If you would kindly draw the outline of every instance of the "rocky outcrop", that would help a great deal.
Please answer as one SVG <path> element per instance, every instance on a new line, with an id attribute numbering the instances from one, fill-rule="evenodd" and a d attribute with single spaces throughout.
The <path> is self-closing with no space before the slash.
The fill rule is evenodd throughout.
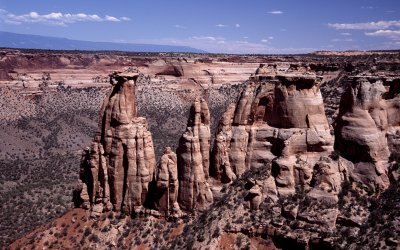
<path id="1" fill-rule="evenodd" d="M 186 211 L 191 211 L 204 208 L 213 202 L 213 197 L 208 183 L 207 182 L 209 170 L 210 132 L 210 116 L 206 100 L 197 98 L 192 106 L 190 117 L 188 122 L 188 126 L 186 132 L 182 136 L 179 143 L 178 154 L 179 191 L 178 202 L 181 208 Z"/>
<path id="2" fill-rule="evenodd" d="M 342 99 L 335 130 L 336 139 L 334 151 L 330 128 L 324 112 L 324 104 L 319 89 L 320 79 L 307 70 L 301 73 L 289 68 L 285 73 L 269 73 L 275 67 L 268 67 L 264 65 L 248 83 L 237 104 L 230 126 L 226 124 L 227 117 L 232 117 L 231 107 L 226 113 L 217 134 L 214 149 L 214 169 L 219 170 L 219 174 L 213 175 L 217 178 L 223 175 L 224 166 L 230 166 L 235 176 L 239 176 L 249 169 L 261 168 L 271 162 L 271 168 L 265 178 L 257 181 L 251 180 L 247 182 L 245 201 L 249 202 L 250 209 L 257 210 L 266 202 L 273 202 L 279 197 L 305 197 L 308 204 L 299 208 L 289 203 L 281 204 L 282 216 L 314 225 L 321 225 L 328 228 L 335 228 L 337 222 L 358 221 L 350 224 L 359 226 L 366 220 L 368 212 L 354 219 L 352 214 L 347 214 L 337 207 L 343 196 L 342 187 L 351 184 L 356 190 L 359 186 L 355 183 L 363 184 L 369 194 L 380 192 L 389 186 L 388 172 L 392 180 L 398 179 L 398 166 L 396 162 L 399 142 L 399 100 L 397 80 L 378 77 L 353 77 Z M 228 164 L 220 159 L 225 159 L 224 154 L 228 154 Z M 217 138 L 230 138 L 229 142 Z M 360 195 L 366 195 L 360 189 Z"/>
<path id="3" fill-rule="evenodd" d="M 181 214 L 180 208 L 186 211 L 191 211 L 205 208 L 214 200 L 207 180 L 209 176 L 210 162 L 210 115 L 207 103 L 204 99 L 196 99 L 191 109 L 187 130 L 182 136 L 178 150 L 178 156 L 167 147 L 155 172 L 156 163 L 152 138 L 145 118 L 136 116 L 135 90 L 135 82 L 138 75 L 122 74 L 113 74 L 110 79 L 113 86 L 112 92 L 103 103 L 99 128 L 91 147 L 85 151 L 81 166 L 81 175 L 80 202 L 82 207 L 92 209 L 92 215 L 98 216 L 101 212 L 111 210 L 124 212 L 130 214 L 143 212 L 144 207 L 149 208 L 154 204 L 156 209 L 167 217 L 173 216 L 178 218 Z M 155 187 L 150 193 L 150 184 L 154 179 Z"/>
<path id="4" fill-rule="evenodd" d="M 358 188 L 354 182 L 363 184 L 372 193 L 387 188 L 390 179 L 397 180 L 399 175 L 396 162 L 389 163 L 389 155 L 397 150 L 399 143 L 399 100 L 396 80 L 372 80 L 368 78 L 354 78 L 345 93 L 335 126 L 337 141 L 334 148 L 329 124 L 325 114 L 324 105 L 320 90 L 321 78 L 302 65 L 290 65 L 286 68 L 268 65 L 263 65 L 245 86 L 237 103 L 229 105 L 218 126 L 212 154 L 210 156 L 210 113 L 205 99 L 197 98 L 192 105 L 186 130 L 180 139 L 177 155 L 167 146 L 156 170 L 154 152 L 151 136 L 145 119 L 136 116 L 135 89 L 135 76 L 123 75 L 113 75 L 110 80 L 115 87 L 104 103 L 99 130 L 91 147 L 86 150 L 82 160 L 81 177 L 83 181 L 80 196 L 82 207 L 91 208 L 93 216 L 109 210 L 138 213 L 144 208 L 154 208 L 159 211 L 149 210 L 151 214 L 179 218 L 185 213 L 195 213 L 203 210 L 222 196 L 221 190 L 227 188 L 226 184 L 246 181 L 242 198 L 245 203 L 241 209 L 249 209 L 256 214 L 267 207 L 272 210 L 271 224 L 279 227 L 285 224 L 285 220 L 294 220 L 300 226 L 322 227 L 328 230 L 336 229 L 336 223 L 360 227 L 369 214 L 366 207 L 345 211 L 337 206 L 343 201 L 343 186 Z M 258 172 L 252 178 L 242 176 Z M 362 210 L 362 216 L 354 216 Z"/>
<path id="5" fill-rule="evenodd" d="M 339 151 L 342 156 L 354 163 L 352 170 L 353 178 L 368 187 L 372 191 L 385 189 L 389 186 L 388 171 L 390 150 L 396 148 L 396 135 L 399 130 L 400 121 L 399 116 L 400 107 L 399 109 L 400 100 L 398 96 L 398 87 L 396 92 L 396 80 L 392 80 L 382 79 L 378 77 L 359 76 L 350 78 L 348 86 L 344 94 L 341 99 L 338 118 L 335 122 L 335 149 Z"/>
<path id="6" fill-rule="evenodd" d="M 293 66 L 284 69 L 273 66 L 261 65 L 255 74 L 247 84 L 236 106 L 235 110 L 230 106 L 224 116 L 217 134 L 214 149 L 213 161 L 214 177 L 219 179 L 223 176 L 230 176 L 234 178 L 225 178 L 229 181 L 236 177 L 241 175 L 248 169 L 261 167 L 273 160 L 272 173 L 276 183 L 276 187 L 280 194 L 294 193 L 296 185 L 309 186 L 312 178 L 313 167 L 322 155 L 328 155 L 333 145 L 333 139 L 330 133 L 330 128 L 324 112 L 324 104 L 319 87 L 321 79 L 305 67 Z M 227 124 L 231 120 L 231 125 Z"/>
<path id="7" fill-rule="evenodd" d="M 99 128 L 91 147 L 85 151 L 81 166 L 81 177 L 82 183 L 80 193 L 81 206 L 92 210 L 92 215 L 98 215 L 104 211 L 112 210 L 125 212 L 129 214 L 142 212 L 144 207 L 149 208 L 154 204 L 156 209 L 167 217 L 173 216 L 178 218 L 181 214 L 180 208 L 186 211 L 191 211 L 205 208 L 214 200 L 207 180 L 209 176 L 210 162 L 210 115 L 207 103 L 204 99 L 196 99 L 191 109 L 187 130 L 182 136 L 178 150 L 178 156 L 167 147 L 155 172 L 156 163 L 152 138 L 145 118 L 137 117 L 136 113 L 135 92 L 135 82 L 138 75 L 120 74 L 113 74 L 110 79 L 113 86 L 112 92 L 103 103 L 102 112 Z M 155 179 L 155 189 L 149 194 L 149 185 Z"/>
<path id="8" fill-rule="evenodd" d="M 95 213 L 99 213 L 98 211 L 102 212 L 104 206 L 105 210 L 111 210 L 110 195 L 110 191 L 108 183 L 108 175 L 106 163 L 103 146 L 97 142 L 93 142 L 91 147 L 86 148 L 82 157 L 81 165 L 80 178 L 83 182 L 80 196 L 82 199 L 82 207 L 87 209 L 93 206 L 93 210 Z"/>
<path id="9" fill-rule="evenodd" d="M 250 209 L 253 210 L 258 210 L 260 205 L 262 201 L 262 193 L 261 188 L 256 181 L 252 180 L 248 180 L 248 181 L 246 184 L 246 189 L 248 189 L 248 192 L 245 198 L 245 201 L 249 201 L 250 203 Z"/>
<path id="10" fill-rule="evenodd" d="M 348 174 L 347 172 L 351 165 L 349 166 L 351 163 L 344 161 L 340 159 L 335 160 L 330 157 L 321 157 L 314 167 L 312 175 L 312 187 L 307 196 L 322 201 L 329 204 L 336 204 L 338 201 L 338 195 L 341 190 L 341 186 L 344 181 L 348 181 Z"/>
<path id="11" fill-rule="evenodd" d="M 379 193 L 388 187 L 390 179 L 396 181 L 400 176 L 397 163 L 400 135 L 398 80 L 375 77 L 353 77 L 343 97 L 335 125 L 336 141 L 334 145 L 320 90 L 321 79 L 305 65 L 289 64 L 287 68 L 262 64 L 246 85 L 237 103 L 229 105 L 218 126 L 212 154 L 210 158 L 210 113 L 205 99 L 197 98 L 192 105 L 186 130 L 180 139 L 177 155 L 167 146 L 156 170 L 151 138 L 145 119 L 136 117 L 134 95 L 134 77 L 117 75 L 112 77 L 115 88 L 104 104 L 100 130 L 91 146 L 87 149 L 82 161 L 81 177 L 83 181 L 80 196 L 83 207 L 90 207 L 94 216 L 105 210 L 126 211 L 132 213 L 139 213 L 143 207 L 154 208 L 159 212 L 151 210 L 151 214 L 179 218 L 185 213 L 194 213 L 205 210 L 216 199 L 223 199 L 228 207 L 237 209 L 238 213 L 256 215 L 263 220 L 256 226 L 238 229 L 245 221 L 237 220 L 238 226 L 225 225 L 224 229 L 237 233 L 266 233 L 275 237 L 279 233 L 284 239 L 299 240 L 307 245 L 327 232 L 334 232 L 342 227 L 350 227 L 355 236 L 370 216 L 368 199 L 361 196 Z M 220 202 L 213 209 L 223 207 Z M 226 189 L 236 189 L 237 194 Z"/>
<path id="12" fill-rule="evenodd" d="M 178 178 L 177 157 L 176 155 L 169 146 L 165 150 L 160 162 L 158 166 L 156 180 L 157 189 L 158 197 L 158 201 L 156 205 L 157 210 L 159 211 L 167 217 L 172 216 L 180 216 L 181 214 L 180 208 L 178 202 L 177 203 L 178 197 L 179 183 Z"/>
<path id="13" fill-rule="evenodd" d="M 90 149 L 86 150 L 81 172 L 81 179 L 84 184 L 82 189 L 81 196 L 84 202 L 84 206 L 90 205 L 94 214 L 98 214 L 105 210 L 123 211 L 129 214 L 140 211 L 145 202 L 148 191 L 148 186 L 153 177 L 156 162 L 151 134 L 145 118 L 136 116 L 135 90 L 135 82 L 138 75 L 124 75 L 114 73 L 110 78 L 113 89 L 111 93 L 105 100 L 102 107 L 100 124 L 93 143 Z M 89 199 L 86 198 L 86 192 Z"/>
<path id="14" fill-rule="evenodd" d="M 212 162 L 211 166 L 210 173 L 215 179 L 220 180 L 224 183 L 228 183 L 236 179 L 236 176 L 231 167 L 230 160 L 231 153 L 230 152 L 230 145 L 232 137 L 232 127 L 233 117 L 236 106 L 235 104 L 230 104 L 221 119 L 218 128 L 217 133 L 214 144 Z"/>
<path id="15" fill-rule="evenodd" d="M 213 154 L 212 177 L 224 183 L 230 182 L 247 172 L 267 171 L 255 179 L 248 179 L 245 186 L 246 192 L 244 197 L 249 209 L 256 211 L 269 206 L 268 211 L 272 210 L 272 225 L 280 227 L 283 223 L 282 219 L 295 220 L 300 229 L 306 224 L 311 227 L 322 227 L 328 230 L 334 229 L 337 222 L 352 220 L 351 215 L 345 214 L 338 207 L 338 203 L 343 202 L 343 187 L 352 182 L 369 183 L 373 186 L 378 184 L 374 174 L 367 164 L 359 164 L 349 159 L 344 158 L 334 151 L 334 140 L 331 134 L 331 127 L 325 114 L 324 104 L 320 90 L 321 79 L 311 72 L 309 68 L 301 65 L 291 65 L 287 68 L 260 65 L 262 66 L 247 83 L 235 108 L 230 105 L 220 123 L 216 137 Z M 392 128 L 390 134 L 395 148 L 397 140 Z M 364 214 L 357 225 L 365 221 L 368 213 Z M 397 178 L 396 171 L 391 178 Z M 354 131 L 353 136 L 359 136 Z"/>
<path id="16" fill-rule="evenodd" d="M 182 66 L 180 62 L 179 61 L 171 60 L 161 60 L 161 59 L 154 62 L 149 65 L 152 70 L 154 70 L 155 75 L 165 75 L 179 77 L 184 76 L 184 71 Z"/>
<path id="17" fill-rule="evenodd" d="M 261 203 L 267 198 L 271 200 L 272 202 L 276 202 L 278 199 L 278 194 L 276 190 L 275 179 L 271 176 L 266 176 L 262 181 L 258 180 L 250 179 L 248 179 L 246 184 L 245 187 L 248 191 L 248 192 L 244 200 L 250 202 L 250 209 L 253 210 L 258 210 L 260 206 Z"/>

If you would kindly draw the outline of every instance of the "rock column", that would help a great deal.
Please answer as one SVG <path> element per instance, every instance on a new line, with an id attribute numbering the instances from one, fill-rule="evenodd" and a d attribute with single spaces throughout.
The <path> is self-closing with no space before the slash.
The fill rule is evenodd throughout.
<path id="1" fill-rule="evenodd" d="M 182 209 L 187 211 L 200 210 L 206 207 L 213 202 L 213 197 L 209 186 L 207 182 L 209 169 L 210 134 L 210 117 L 208 107 L 206 101 L 203 99 L 196 99 L 192 107 L 187 129 L 185 133 L 181 137 L 178 150 L 178 162 L 179 184 L 179 189 L 178 202 L 181 208 Z"/>

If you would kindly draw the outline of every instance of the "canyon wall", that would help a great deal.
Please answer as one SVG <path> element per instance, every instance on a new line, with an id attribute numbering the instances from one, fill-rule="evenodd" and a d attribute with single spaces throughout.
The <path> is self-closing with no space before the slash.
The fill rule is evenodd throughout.
<path id="1" fill-rule="evenodd" d="M 0 86 L 1 164 L 2 171 L 0 196 L 3 208 L 0 217 L 5 222 L 0 225 L 0 246 L 71 208 L 70 191 L 81 173 L 78 203 L 100 221 L 112 214 L 109 210 L 132 215 L 152 214 L 150 222 L 158 221 L 164 225 L 172 225 L 167 221 L 178 221 L 194 227 L 177 238 L 189 245 L 192 237 L 205 237 L 212 247 L 217 239 L 222 242 L 233 235 L 279 238 L 298 244 L 332 244 L 343 239 L 359 244 L 366 240 L 388 245 L 395 244 L 396 220 L 393 198 L 399 178 L 399 66 L 398 54 L 334 55 L 291 55 L 269 56 L 136 54 L 20 52 L 9 51 L 2 53 Z M 105 219 L 104 226 L 122 233 L 120 225 L 105 225 L 115 219 Z M 113 76 L 111 86 L 108 75 L 113 69 L 125 72 Z M 194 112 L 199 104 L 208 107 L 209 123 L 206 110 Z M 82 157 L 81 171 L 79 171 L 79 154 L 89 144 Z M 96 128 L 96 120 L 100 120 L 95 138 L 89 143 Z M 107 232 L 101 242 L 106 243 L 111 236 Z M 106 102 L 97 118 L 103 96 Z M 372 232 L 379 236 L 380 242 L 370 237 Z M 161 235 L 157 227 L 149 227 L 157 235 Z M 92 227 L 78 219 L 77 225 Z M 93 225 L 93 233 L 104 234 Z M 120 242 L 129 242 L 129 236 Z M 46 233 L 48 239 L 55 237 Z"/>

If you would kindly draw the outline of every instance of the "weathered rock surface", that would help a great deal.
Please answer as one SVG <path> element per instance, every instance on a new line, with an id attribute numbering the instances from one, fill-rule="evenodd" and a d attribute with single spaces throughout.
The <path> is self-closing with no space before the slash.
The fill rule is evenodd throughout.
<path id="1" fill-rule="evenodd" d="M 261 203 L 267 198 L 268 198 L 275 203 L 278 199 L 278 194 L 276 190 L 275 181 L 273 177 L 269 176 L 261 181 L 253 180 L 254 179 L 249 179 L 246 184 L 245 187 L 248 191 L 248 192 L 245 198 L 245 201 L 250 201 L 250 209 L 254 210 L 258 210 Z"/>
<path id="2" fill-rule="evenodd" d="M 285 69 L 274 66 L 261 65 L 254 76 L 250 78 L 255 81 L 249 81 L 239 100 L 233 113 L 231 105 L 224 116 L 217 134 L 214 147 L 213 168 L 216 169 L 214 177 L 218 179 L 222 176 L 233 176 L 228 181 L 243 174 L 246 170 L 263 166 L 269 161 L 274 160 L 272 174 L 275 178 L 276 186 L 280 194 L 287 194 L 294 193 L 296 185 L 309 186 L 312 177 L 313 167 L 321 155 L 328 155 L 333 145 L 333 139 L 330 134 L 330 128 L 324 112 L 324 105 L 319 86 L 321 80 L 307 68 L 293 65 Z M 231 120 L 231 125 L 227 123 Z"/>
<path id="3" fill-rule="evenodd" d="M 210 116 L 206 100 L 198 98 L 193 104 L 186 132 L 181 137 L 178 150 L 179 193 L 178 198 L 178 203 L 183 210 L 190 211 L 197 209 L 203 209 L 213 202 L 213 196 L 211 192 L 209 184 L 207 182 L 209 170 L 210 140 Z"/>
<path id="4" fill-rule="evenodd" d="M 224 183 L 230 182 L 236 179 L 236 176 L 231 167 L 230 162 L 230 145 L 232 137 L 232 128 L 233 116 L 235 109 L 235 104 L 230 104 L 221 119 L 219 125 L 214 143 L 212 163 L 211 166 L 210 173 L 215 179 L 220 180 Z"/>
<path id="5" fill-rule="evenodd" d="M 280 211 L 272 220 L 272 224 L 279 227 L 283 225 L 282 216 L 288 219 L 297 221 L 299 227 L 303 228 L 302 224 L 306 224 L 331 229 L 335 228 L 339 215 L 344 218 L 337 206 L 343 184 L 352 181 L 368 183 L 375 183 L 372 173 L 368 173 L 368 166 L 360 167 L 357 163 L 339 156 L 333 150 L 334 140 L 331 134 L 330 126 L 325 114 L 324 104 L 319 87 L 321 79 L 311 72 L 309 68 L 297 65 L 290 65 L 287 69 L 263 65 L 246 85 L 235 108 L 230 105 L 220 123 L 214 146 L 212 172 L 211 176 L 225 184 L 239 177 L 249 170 L 260 168 L 264 168 L 272 162 L 266 176 L 260 180 L 248 180 L 246 186 L 247 192 L 244 200 L 249 202 L 250 209 L 258 211 L 263 204 L 268 203 L 275 204 L 278 199 L 301 199 L 310 203 L 306 206 L 293 203 L 285 203 L 281 206 Z M 396 145 L 397 139 L 393 139 L 392 145 Z"/>
<path id="6" fill-rule="evenodd" d="M 177 157 L 175 153 L 170 149 L 172 148 L 167 147 L 164 152 L 164 154 L 161 158 L 160 162 L 158 166 L 156 179 L 158 198 L 157 196 L 158 201 L 156 207 L 159 211 L 167 217 L 172 216 L 180 216 L 181 212 L 178 202 L 178 195 L 179 185 L 178 176 Z"/>
<path id="7" fill-rule="evenodd" d="M 156 163 L 152 138 L 145 118 L 140 117 L 136 117 L 135 88 L 135 81 L 138 75 L 131 75 L 113 74 L 110 78 L 111 83 L 114 87 L 111 93 L 104 101 L 101 113 L 102 113 L 98 131 L 92 144 L 91 148 L 86 151 L 85 161 L 82 165 L 82 170 L 81 179 L 86 186 L 87 191 L 83 190 L 81 194 L 87 193 L 89 197 L 89 202 L 93 210 L 97 214 L 105 210 L 123 211 L 129 214 L 140 211 L 145 202 L 148 191 L 148 187 L 150 182 L 153 178 Z M 82 196 L 85 207 L 88 203 L 86 197 Z"/>
<path id="8" fill-rule="evenodd" d="M 249 201 L 250 203 L 250 209 L 253 210 L 258 210 L 260 205 L 262 202 L 262 191 L 260 186 L 256 181 L 250 180 L 246 183 L 246 184 L 248 191 L 248 193 L 245 198 L 245 201 Z"/>
<path id="9" fill-rule="evenodd" d="M 396 152 L 398 138 L 396 135 L 399 130 L 400 121 L 399 116 L 399 106 L 400 100 L 398 96 L 399 91 L 397 86 L 398 80 L 390 81 L 376 77 L 359 76 L 351 78 L 347 88 L 341 99 L 341 103 L 338 117 L 335 123 L 335 148 L 340 152 L 342 156 L 354 163 L 351 175 L 355 179 L 369 188 L 373 191 L 386 189 L 389 184 L 388 174 L 389 158 L 391 151 Z M 389 91 L 385 88 L 384 84 L 389 86 Z"/>

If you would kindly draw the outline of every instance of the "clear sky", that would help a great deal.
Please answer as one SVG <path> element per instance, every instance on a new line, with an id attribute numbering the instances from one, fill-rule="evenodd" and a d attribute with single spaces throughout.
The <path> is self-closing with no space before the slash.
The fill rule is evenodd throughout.
<path id="1" fill-rule="evenodd" d="M 115 0 L 111 1 L 101 0 L 0 0 L 0 31 L 61 37 L 79 40 L 184 45 L 216 53 L 299 53 L 320 50 L 360 50 L 383 49 L 400 49 L 400 0 L 245 0 Z"/>

